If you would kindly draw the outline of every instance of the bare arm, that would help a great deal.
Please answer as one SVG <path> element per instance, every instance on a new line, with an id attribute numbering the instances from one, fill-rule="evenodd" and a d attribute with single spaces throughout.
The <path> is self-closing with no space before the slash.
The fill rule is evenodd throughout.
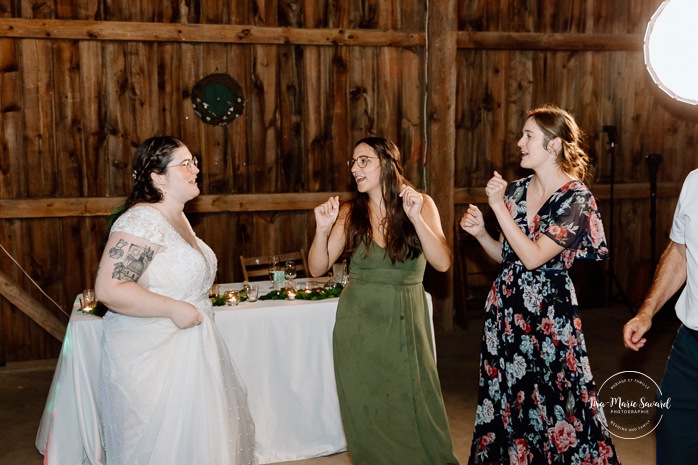
<path id="1" fill-rule="evenodd" d="M 437 271 L 443 272 L 449 269 L 451 262 L 451 252 L 442 229 L 439 213 L 435 203 L 431 197 L 426 194 L 421 194 L 409 187 L 403 186 L 400 194 L 403 199 L 403 207 L 408 217 L 413 224 L 420 241 L 425 258 Z"/>
<path id="2" fill-rule="evenodd" d="M 502 262 L 502 248 L 501 235 L 498 241 L 492 237 L 487 231 L 484 224 L 484 218 L 482 213 L 477 206 L 470 204 L 468 209 L 462 218 L 460 224 L 463 230 L 467 232 L 476 238 L 487 254 L 487 255 L 498 263 Z"/>
<path id="3" fill-rule="evenodd" d="M 114 232 L 109 238 L 100 261 L 95 284 L 95 291 L 97 299 L 101 301 L 111 310 L 125 315 L 137 317 L 169 317 L 179 328 L 187 328 L 200 323 L 200 316 L 196 308 L 191 304 L 154 293 L 137 284 L 143 274 L 159 251 L 161 247 L 142 238 L 119 232 Z"/>
<path id="4" fill-rule="evenodd" d="M 636 316 L 626 323 L 623 330 L 623 337 L 625 346 L 633 350 L 637 351 L 644 346 L 646 340 L 643 336 L 651 327 L 653 317 L 662 307 L 680 288 L 685 282 L 687 277 L 686 270 L 686 245 L 670 241 L 661 258 L 656 270 L 654 279 L 642 305 Z"/>
<path id="5" fill-rule="evenodd" d="M 349 209 L 348 205 L 340 206 L 338 197 L 332 197 L 326 202 L 320 205 L 314 209 L 316 224 L 316 231 L 308 255 L 308 265 L 311 276 L 320 276 L 326 273 L 329 269 L 337 260 L 343 252 L 346 242 L 344 226 Z"/>

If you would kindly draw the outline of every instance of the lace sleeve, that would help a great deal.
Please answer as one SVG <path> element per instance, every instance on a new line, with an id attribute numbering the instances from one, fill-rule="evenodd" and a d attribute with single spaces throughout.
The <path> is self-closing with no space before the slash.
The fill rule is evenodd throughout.
<path id="1" fill-rule="evenodd" d="M 112 227 L 110 233 L 119 232 L 123 232 L 134 236 L 143 238 L 157 245 L 165 245 L 165 230 L 164 219 L 158 211 L 150 207 L 144 206 L 138 206 L 130 209 L 121 215 L 116 221 Z"/>

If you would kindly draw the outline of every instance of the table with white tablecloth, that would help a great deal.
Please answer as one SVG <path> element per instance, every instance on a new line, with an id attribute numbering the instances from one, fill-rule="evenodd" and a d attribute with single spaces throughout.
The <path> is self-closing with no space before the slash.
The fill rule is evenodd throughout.
<path id="1" fill-rule="evenodd" d="M 337 398 L 332 355 L 332 335 L 338 298 L 315 301 L 263 301 L 242 303 L 234 307 L 215 307 L 215 320 L 248 391 L 248 403 L 256 428 L 256 454 L 260 464 L 297 460 L 336 453 L 346 449 Z M 75 303 L 36 440 L 38 450 L 48 457 L 48 465 L 103 465 L 105 461 L 97 412 L 97 393 L 102 323 L 101 317 L 82 314 Z"/>

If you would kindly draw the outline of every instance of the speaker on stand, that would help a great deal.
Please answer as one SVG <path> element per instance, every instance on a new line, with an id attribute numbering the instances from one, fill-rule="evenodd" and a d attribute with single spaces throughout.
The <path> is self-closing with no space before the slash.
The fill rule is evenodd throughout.
<path id="1" fill-rule="evenodd" d="M 615 148 L 618 141 L 618 134 L 616 126 L 605 126 L 601 127 L 602 132 L 607 134 L 608 153 L 610 162 L 609 199 L 609 220 L 605 229 L 609 254 L 609 269 L 607 278 L 608 282 L 607 286 L 608 292 L 607 300 L 609 306 L 619 299 L 626 306 L 634 316 L 635 311 L 630 303 L 617 277 L 614 266 L 615 258 L 615 246 L 614 242 L 615 222 L 614 214 L 615 206 L 615 198 L 614 194 L 615 186 Z"/>
<path id="2" fill-rule="evenodd" d="M 651 154 L 646 156 L 645 160 L 649 169 L 650 177 L 650 233 L 651 255 L 651 271 L 653 275 L 657 265 L 656 240 L 656 214 L 657 192 L 657 171 L 662 159 L 662 155 L 658 154 Z"/>

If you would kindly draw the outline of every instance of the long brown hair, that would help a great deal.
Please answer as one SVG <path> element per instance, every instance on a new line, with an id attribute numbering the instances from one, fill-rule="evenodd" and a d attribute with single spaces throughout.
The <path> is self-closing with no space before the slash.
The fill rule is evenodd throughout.
<path id="1" fill-rule="evenodd" d="M 590 162 L 589 158 L 581 146 L 584 140 L 584 134 L 578 126 L 572 115 L 568 112 L 554 105 L 548 104 L 530 111 L 528 117 L 533 119 L 544 134 L 544 147 L 548 146 L 549 142 L 559 136 L 562 142 L 562 149 L 558 156 L 558 164 L 564 172 L 581 181 L 585 180 Z"/>
<path id="2" fill-rule="evenodd" d="M 385 227 L 386 254 L 394 264 L 397 261 L 403 262 L 407 259 L 415 259 L 421 252 L 421 245 L 414 227 L 404 211 L 399 192 L 402 185 L 413 186 L 405 179 L 400 159 L 400 152 L 396 145 L 388 139 L 381 137 L 368 137 L 358 141 L 353 148 L 363 144 L 368 145 L 378 158 L 381 167 L 380 178 L 383 200 L 386 208 Z M 372 236 L 372 228 L 370 218 L 369 196 L 365 193 L 357 192 L 355 196 L 348 201 L 349 209 L 346 224 L 346 250 L 352 254 L 362 242 L 368 252 Z"/>

